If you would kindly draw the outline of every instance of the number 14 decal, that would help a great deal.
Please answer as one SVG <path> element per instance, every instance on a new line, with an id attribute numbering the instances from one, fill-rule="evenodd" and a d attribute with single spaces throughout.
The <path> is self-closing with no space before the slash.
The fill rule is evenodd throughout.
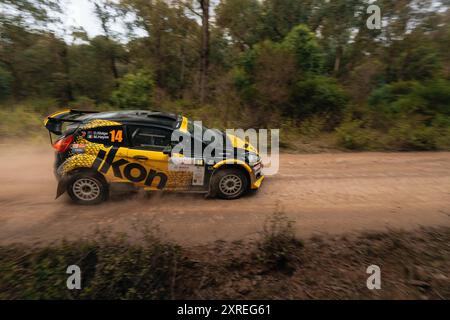
<path id="1" fill-rule="evenodd" d="M 117 142 L 121 143 L 123 140 L 123 130 L 113 130 L 110 132 L 111 136 L 111 142 Z"/>

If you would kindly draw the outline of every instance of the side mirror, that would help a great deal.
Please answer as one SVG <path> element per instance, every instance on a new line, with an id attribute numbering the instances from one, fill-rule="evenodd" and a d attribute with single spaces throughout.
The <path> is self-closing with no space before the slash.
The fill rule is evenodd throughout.
<path id="1" fill-rule="evenodd" d="M 169 155 L 169 157 L 172 153 L 172 147 L 173 146 L 169 145 L 165 147 L 162 152 L 164 153 L 162 154 Z"/>

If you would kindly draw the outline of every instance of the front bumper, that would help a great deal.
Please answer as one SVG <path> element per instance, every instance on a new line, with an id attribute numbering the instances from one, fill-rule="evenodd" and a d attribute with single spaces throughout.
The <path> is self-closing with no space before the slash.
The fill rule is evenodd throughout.
<path id="1" fill-rule="evenodd" d="M 252 167 L 252 174 L 251 181 L 252 181 L 251 185 L 251 189 L 259 189 L 263 180 L 265 178 L 262 172 L 263 165 L 262 162 L 259 162 Z"/>
<path id="2" fill-rule="evenodd" d="M 256 180 L 252 183 L 251 188 L 252 190 L 259 189 L 262 183 L 262 182 L 265 178 L 265 176 L 261 175 L 263 176 L 261 176 Z"/>

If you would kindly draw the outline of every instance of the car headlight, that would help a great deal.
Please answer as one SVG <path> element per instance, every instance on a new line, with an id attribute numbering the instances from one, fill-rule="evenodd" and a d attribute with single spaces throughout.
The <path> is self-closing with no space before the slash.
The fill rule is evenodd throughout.
<path id="1" fill-rule="evenodd" d="M 252 153 L 249 153 L 247 157 L 248 161 L 248 163 L 252 166 L 260 161 L 260 157 L 256 154 Z"/>

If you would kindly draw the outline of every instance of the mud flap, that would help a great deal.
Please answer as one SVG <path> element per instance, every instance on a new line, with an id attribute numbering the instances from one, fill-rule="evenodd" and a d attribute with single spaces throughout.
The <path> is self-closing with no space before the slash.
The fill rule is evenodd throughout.
<path id="1" fill-rule="evenodd" d="M 212 177 L 214 176 L 211 176 L 209 180 L 208 193 L 205 194 L 205 199 L 212 199 L 216 197 L 217 196 L 216 193 L 213 188 L 212 183 Z"/>
<path id="2" fill-rule="evenodd" d="M 69 180 L 67 177 L 60 179 L 59 181 L 57 189 L 57 192 L 55 200 L 57 199 L 66 192 Z"/>

